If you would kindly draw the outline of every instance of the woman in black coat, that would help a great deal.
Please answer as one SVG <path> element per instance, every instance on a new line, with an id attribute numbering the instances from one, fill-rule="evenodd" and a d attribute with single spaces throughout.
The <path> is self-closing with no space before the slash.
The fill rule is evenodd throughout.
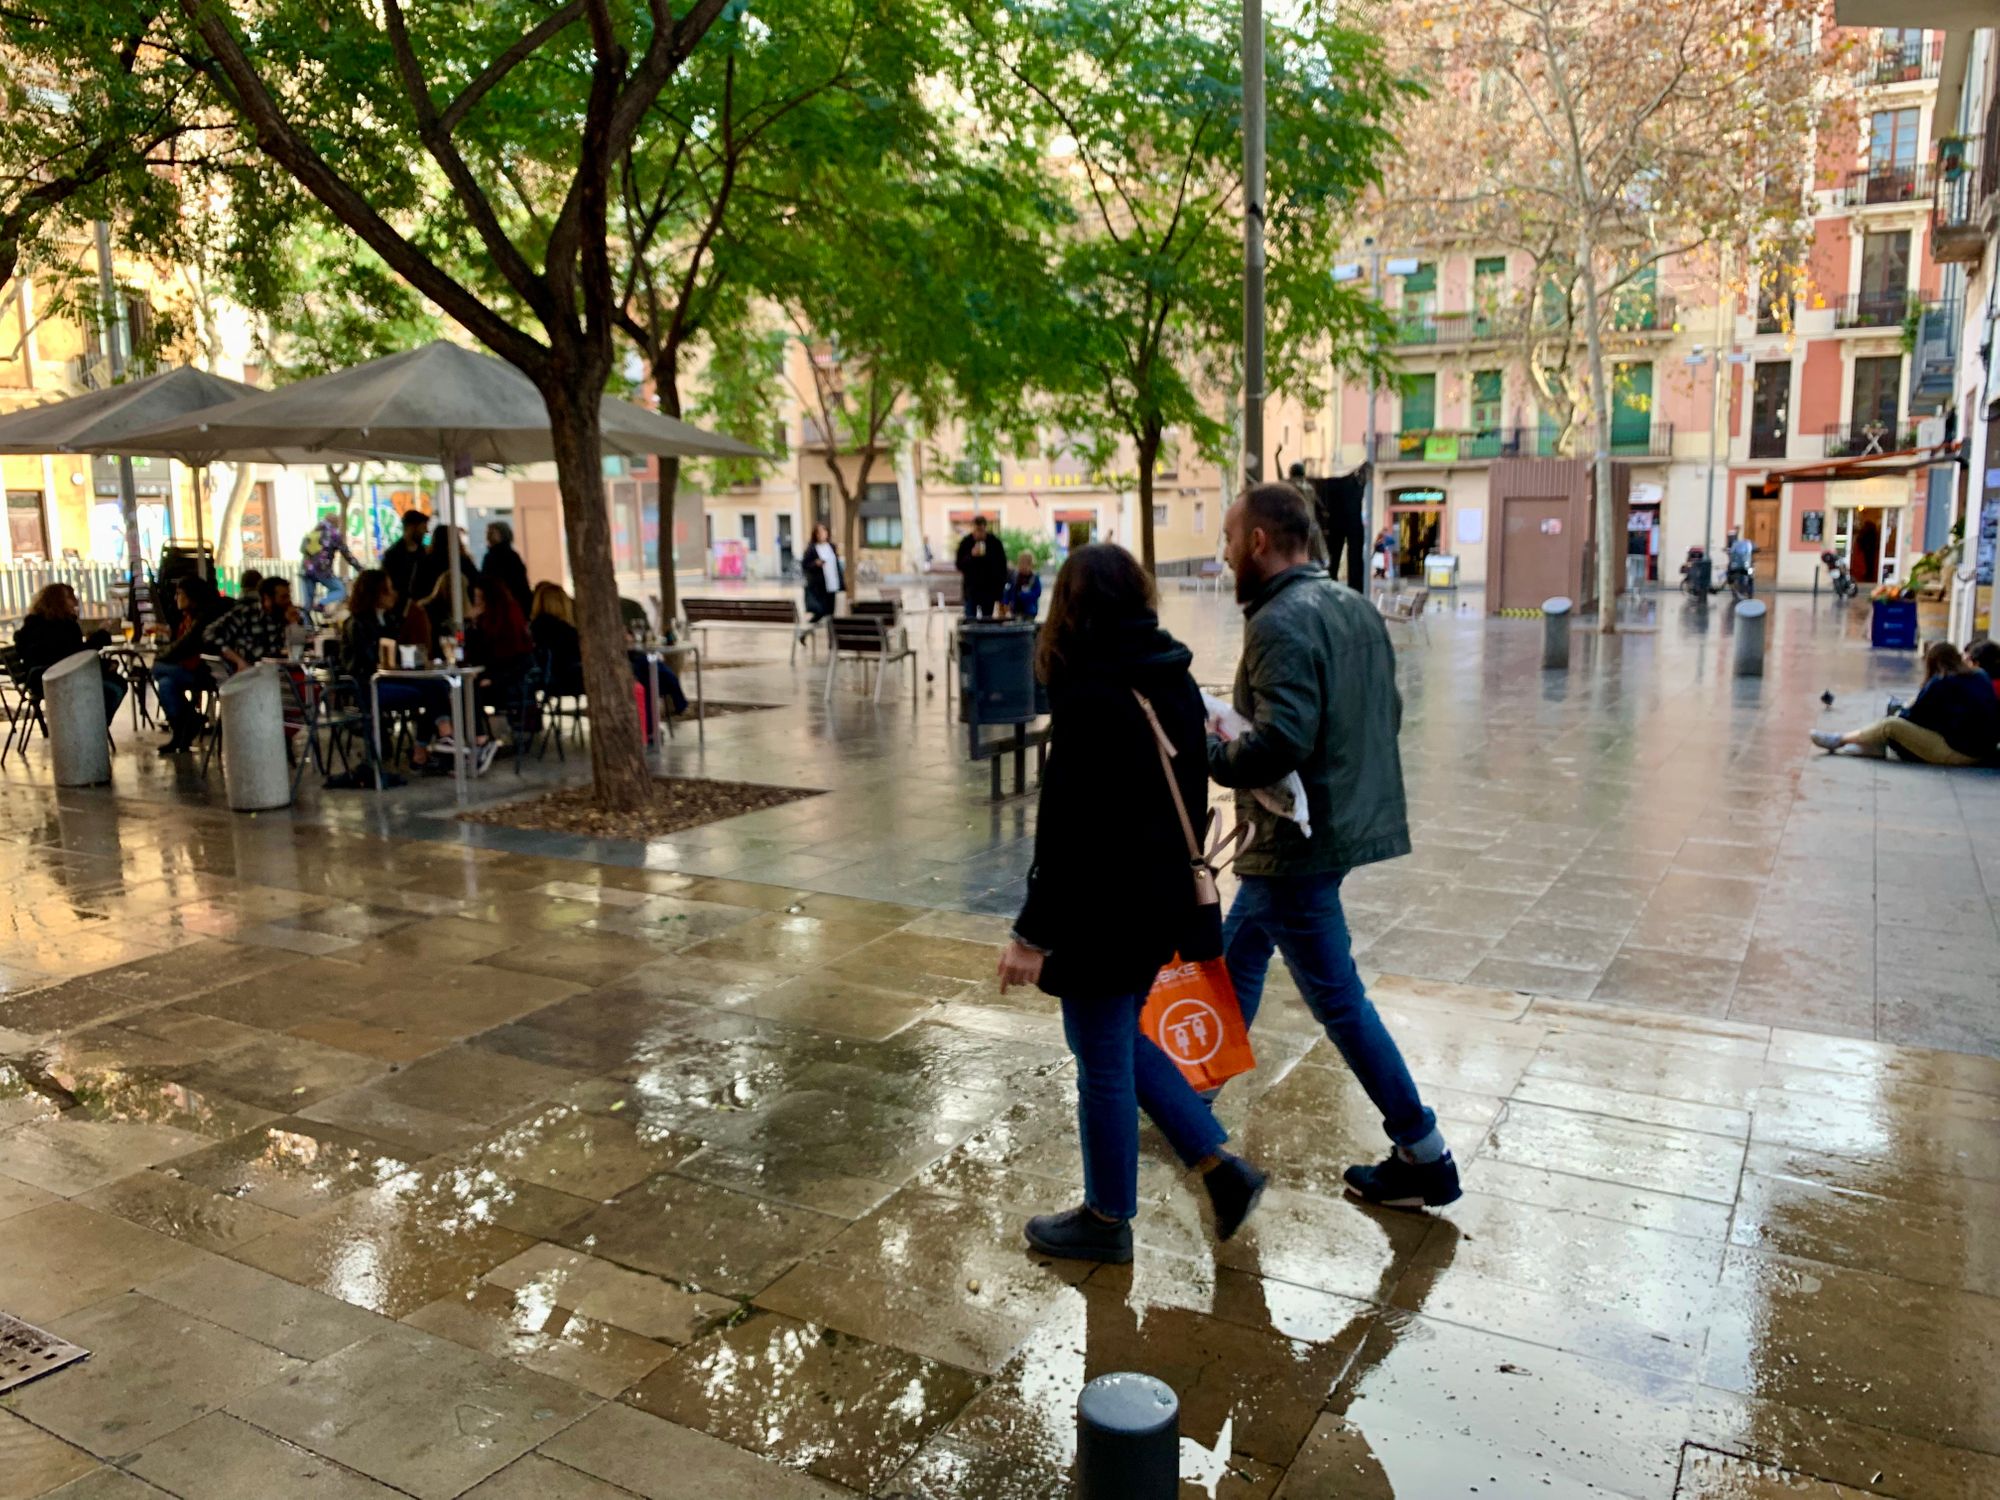
<path id="1" fill-rule="evenodd" d="M 1215 1210 L 1217 1235 L 1227 1239 L 1253 1208 L 1265 1181 L 1255 1167 L 1221 1149 L 1228 1135 L 1170 1058 L 1139 1029 L 1140 1014 L 1157 971 L 1173 958 L 1195 912 L 1188 848 L 1146 713 L 1135 694 L 1144 696 L 1174 746 L 1175 780 L 1196 831 L 1206 824 L 1205 710 L 1189 671 L 1191 653 L 1158 626 L 1151 580 L 1129 552 L 1102 542 L 1076 549 L 1059 572 L 1039 646 L 1037 670 L 1049 686 L 1053 744 L 1040 796 L 1028 895 L 1000 964 L 1001 984 L 1034 983 L 1061 1000 L 1066 1037 L 1077 1062 L 1085 1195 L 1082 1207 L 1028 1221 L 1029 1244 L 1048 1255 L 1118 1262 L 1131 1259 L 1131 1220 L 1137 1212 L 1137 1113 L 1140 1101 L 1186 1165 L 1201 1171 Z"/>
<path id="2" fill-rule="evenodd" d="M 99 630 L 86 638 L 80 627 L 78 597 L 69 584 L 56 582 L 44 586 L 33 599 L 29 612 L 15 632 L 14 642 L 30 693 L 39 701 L 42 694 L 42 679 L 46 671 L 74 655 L 88 651 L 103 651 L 110 643 L 109 631 Z M 126 695 L 127 685 L 106 663 L 100 662 L 107 724 L 111 722 Z"/>

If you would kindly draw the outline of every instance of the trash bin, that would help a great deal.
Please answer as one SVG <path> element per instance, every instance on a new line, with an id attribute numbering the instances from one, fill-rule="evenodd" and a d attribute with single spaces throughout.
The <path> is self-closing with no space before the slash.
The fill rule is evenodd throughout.
<path id="1" fill-rule="evenodd" d="M 1459 559 L 1456 555 L 1430 554 L 1424 560 L 1424 575 L 1426 587 L 1433 590 L 1454 589 L 1458 582 Z"/>
<path id="2" fill-rule="evenodd" d="M 965 622 L 959 628 L 960 722 L 975 725 L 1007 725 L 1025 723 L 1048 711 L 1042 689 L 1035 676 L 1033 660 L 1038 629 L 1030 622 Z"/>

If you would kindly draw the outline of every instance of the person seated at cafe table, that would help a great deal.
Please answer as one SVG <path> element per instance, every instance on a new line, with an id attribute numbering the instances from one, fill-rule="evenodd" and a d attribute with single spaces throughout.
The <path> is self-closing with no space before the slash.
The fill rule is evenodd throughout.
<path id="1" fill-rule="evenodd" d="M 207 578 L 191 575 L 175 581 L 177 622 L 173 636 L 157 651 L 152 675 L 156 697 L 171 736 L 157 751 L 164 757 L 188 751 L 198 737 L 204 722 L 201 714 L 191 707 L 189 694 L 214 685 L 201 657 L 211 649 L 206 633 L 231 611 L 232 605 Z"/>
<path id="2" fill-rule="evenodd" d="M 111 644 L 110 632 L 100 629 L 86 638 L 80 626 L 78 598 L 72 586 L 56 581 L 45 586 L 35 595 L 29 611 L 13 637 L 30 693 L 40 700 L 43 674 L 69 657 L 87 651 L 99 652 Z M 127 692 L 127 684 L 105 663 L 100 661 L 107 725 L 112 721 Z"/>
<path id="3" fill-rule="evenodd" d="M 208 631 L 209 646 L 238 672 L 264 659 L 283 659 L 287 653 L 287 630 L 302 623 L 301 613 L 291 602 L 289 580 L 275 575 L 261 580 L 257 601 L 241 603 Z"/>
<path id="4" fill-rule="evenodd" d="M 432 743 L 439 735 L 450 735 L 452 725 L 449 688 L 439 679 L 390 679 L 375 684 L 371 695 L 370 682 L 385 665 L 383 646 L 388 644 L 392 654 L 400 647 L 402 623 L 394 584 L 384 570 L 368 568 L 356 576 L 348 596 L 349 612 L 340 629 L 342 667 L 358 688 L 358 704 L 364 713 L 372 713 L 377 704 L 383 713 L 409 713 L 415 741 L 409 761 L 413 769 L 424 769 L 430 764 Z"/>
<path id="5" fill-rule="evenodd" d="M 537 648 L 546 657 L 549 689 L 558 696 L 579 697 L 584 696 L 580 638 L 574 620 L 574 601 L 560 585 L 545 580 L 534 588 L 529 626 Z M 662 662 L 658 667 L 661 697 L 672 705 L 675 716 L 685 713 L 689 704 L 677 674 Z M 636 682 L 650 686 L 652 667 L 646 651 L 628 647 L 628 657 Z"/>

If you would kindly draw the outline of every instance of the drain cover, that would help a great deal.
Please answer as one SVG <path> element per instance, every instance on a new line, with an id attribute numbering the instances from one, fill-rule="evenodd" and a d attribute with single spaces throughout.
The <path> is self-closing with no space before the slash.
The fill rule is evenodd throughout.
<path id="1" fill-rule="evenodd" d="M 52 1334 L 0 1312 L 0 1392 L 6 1391 L 88 1357 L 88 1351 Z"/>

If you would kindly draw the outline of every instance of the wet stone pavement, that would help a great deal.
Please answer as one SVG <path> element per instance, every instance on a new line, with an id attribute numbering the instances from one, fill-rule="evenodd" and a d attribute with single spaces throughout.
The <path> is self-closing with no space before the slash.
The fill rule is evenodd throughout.
<path id="1" fill-rule="evenodd" d="M 53 793 L 41 758 L 6 768 L 0 837 L 0 1308 L 90 1348 L 91 1359 L 0 1397 L 0 1500 L 737 1497 L 1041 1497 L 1065 1494 L 1077 1391 L 1098 1372 L 1149 1370 L 1180 1392 L 1185 1496 L 1428 1500 L 1435 1495 L 1968 1500 L 2000 1494 L 2000 1086 L 1994 780 L 1809 757 L 1822 687 L 1870 708 L 1901 679 L 1840 621 L 1785 600 L 1763 683 L 1731 683 L 1722 624 L 1586 645 L 1568 679 L 1542 683 L 1525 630 L 1441 617 L 1403 655 L 1418 855 L 1355 880 L 1356 929 L 1375 992 L 1463 1165 L 1466 1198 L 1432 1217 L 1368 1211 L 1340 1198 L 1340 1168 L 1380 1153 L 1380 1125 L 1279 974 L 1258 1025 L 1259 1069 L 1223 1093 L 1222 1117 L 1274 1184 L 1245 1234 L 1217 1248 L 1190 1185 L 1147 1131 L 1137 1261 L 1127 1269 L 1042 1261 L 1020 1247 L 1019 1220 L 1079 1195 L 1072 1076 L 1052 1003 L 990 977 L 1031 819 L 1017 803 L 988 810 L 937 702 L 819 707 L 817 680 L 777 664 L 725 669 L 711 692 L 780 706 L 723 720 L 667 752 L 676 767 L 831 787 L 829 794 L 645 851 L 457 830 L 426 787 L 250 819 L 207 806 L 173 768 L 121 755 L 116 792 Z M 1229 675 L 1227 610 L 1184 599 L 1169 608 L 1211 682 Z"/>

